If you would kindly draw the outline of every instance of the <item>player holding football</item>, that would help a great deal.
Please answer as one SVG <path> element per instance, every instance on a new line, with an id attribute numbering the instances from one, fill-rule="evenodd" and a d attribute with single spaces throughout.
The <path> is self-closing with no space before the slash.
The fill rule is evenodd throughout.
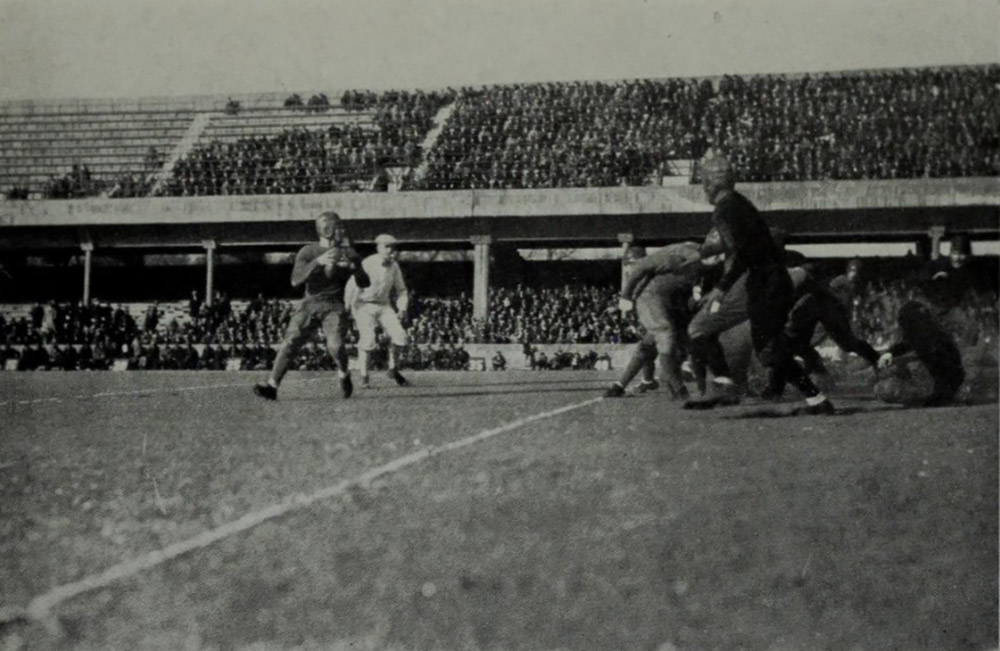
<path id="1" fill-rule="evenodd" d="M 255 395 L 268 400 L 276 400 L 279 386 L 297 352 L 311 337 L 318 325 L 322 326 L 328 353 L 336 362 L 343 398 L 349 398 L 353 392 L 353 384 L 349 373 L 347 353 L 343 344 L 347 326 L 344 292 L 348 279 L 353 279 L 359 287 L 369 287 L 370 281 L 360 263 L 360 257 L 351 245 L 341 218 L 334 212 L 324 212 L 315 220 L 318 242 L 305 245 L 297 252 L 291 277 L 291 286 L 296 287 L 305 286 L 305 296 L 293 312 L 282 343 L 267 382 L 253 386 Z"/>
<path id="2" fill-rule="evenodd" d="M 687 305 L 700 267 L 699 246 L 692 242 L 684 242 L 664 247 L 647 256 L 636 259 L 630 266 L 629 273 L 621 297 L 634 304 L 639 323 L 645 330 L 645 334 L 628 363 L 619 381 L 613 383 L 604 395 L 609 398 L 622 397 L 628 384 L 640 371 L 644 371 L 644 379 L 639 388 L 641 392 L 655 388 L 659 385 L 654 378 L 655 363 L 658 359 L 666 388 L 673 399 L 687 399 L 688 393 L 681 376 L 681 364 L 686 353 L 686 328 L 690 317 Z"/>
<path id="3" fill-rule="evenodd" d="M 406 317 L 409 299 L 408 290 L 401 270 L 397 260 L 397 239 L 390 234 L 380 234 L 375 239 L 376 253 L 364 259 L 361 265 L 371 284 L 363 289 L 352 279 L 348 281 L 346 292 L 347 302 L 351 309 L 359 332 L 359 364 L 363 386 L 369 386 L 369 355 L 376 347 L 376 327 L 380 326 L 391 341 L 388 363 L 388 377 L 402 387 L 409 383 L 400 373 L 397 367 L 401 348 L 407 345 L 407 334 L 402 324 Z"/>
<path id="4" fill-rule="evenodd" d="M 796 386 L 804 395 L 806 403 L 802 413 L 817 414 L 834 413 L 833 405 L 819 390 L 792 356 L 783 330 L 794 301 L 793 287 L 781 251 L 774 241 L 768 226 L 750 201 L 735 190 L 735 174 L 728 160 L 720 155 L 709 153 L 702 161 L 703 185 L 706 197 L 713 206 L 712 225 L 718 231 L 726 261 L 722 277 L 711 291 L 702 297 L 700 312 L 718 313 L 726 295 L 741 277 L 746 274 L 746 309 L 749 317 L 752 346 L 763 366 Z M 717 405 L 735 402 L 734 385 L 717 337 L 706 337 L 694 331 L 691 340 L 692 355 L 705 364 L 714 375 L 714 393 L 702 399 L 688 401 L 684 406 L 691 409 L 711 408 Z M 694 328 L 698 319 L 697 315 L 690 326 Z"/>

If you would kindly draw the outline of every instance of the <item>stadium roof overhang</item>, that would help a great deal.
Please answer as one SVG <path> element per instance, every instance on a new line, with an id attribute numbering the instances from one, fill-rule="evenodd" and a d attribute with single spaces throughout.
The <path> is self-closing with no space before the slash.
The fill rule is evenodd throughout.
<path id="1" fill-rule="evenodd" d="M 390 232 L 414 249 L 468 248 L 474 239 L 484 236 L 525 247 L 618 246 L 624 233 L 649 244 L 701 238 L 708 229 L 710 210 L 698 186 L 672 186 L 503 191 L 460 191 L 232 197 L 213 197 L 43 201 L 7 201 L 0 203 L 0 250 L 38 250 L 79 249 L 81 243 L 92 242 L 95 248 L 138 249 L 157 251 L 201 249 L 207 241 L 221 247 L 289 249 L 315 238 L 311 219 L 324 210 L 335 210 L 343 216 L 355 241 L 370 242 L 380 232 Z M 775 224 L 788 232 L 792 242 L 906 241 L 923 236 L 933 227 L 970 234 L 977 239 L 1000 238 L 1000 178 L 746 184 L 739 187 Z"/>

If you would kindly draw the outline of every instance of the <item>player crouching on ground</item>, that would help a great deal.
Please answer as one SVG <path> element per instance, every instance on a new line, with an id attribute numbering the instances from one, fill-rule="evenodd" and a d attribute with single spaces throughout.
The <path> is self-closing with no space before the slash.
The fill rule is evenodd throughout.
<path id="1" fill-rule="evenodd" d="M 391 341 L 388 362 L 388 377 L 402 387 L 409 383 L 400 373 L 397 367 L 401 349 L 409 342 L 402 322 L 406 317 L 409 299 L 408 290 L 401 270 L 397 262 L 397 239 L 390 234 L 381 234 L 376 237 L 376 253 L 362 260 L 362 268 L 370 281 L 370 286 L 363 287 L 349 279 L 346 291 L 347 303 L 351 308 L 359 333 L 359 365 L 363 386 L 369 386 L 369 355 L 377 346 L 376 327 L 380 326 Z M 393 293 L 395 298 L 393 310 Z"/>
<path id="2" fill-rule="evenodd" d="M 917 301 L 909 301 L 900 308 L 898 319 L 901 340 L 882 355 L 878 362 L 879 368 L 888 369 L 894 365 L 898 358 L 912 352 L 926 367 L 933 380 L 933 389 L 930 395 L 922 398 L 914 396 L 914 387 L 908 386 L 902 364 L 896 374 L 881 381 L 876 385 L 876 395 L 884 401 L 923 406 L 940 406 L 953 403 L 965 377 L 961 355 L 954 339 L 941 325 L 928 307 Z"/>
<path id="3" fill-rule="evenodd" d="M 279 386 L 297 352 L 315 332 L 317 325 L 321 325 L 326 339 L 327 351 L 336 362 L 343 396 L 348 399 L 353 391 L 344 341 L 347 325 L 344 297 L 345 287 L 350 278 L 360 287 L 366 287 L 371 283 L 362 267 L 360 257 L 351 245 L 341 219 L 336 212 L 325 212 L 316 219 L 318 242 L 308 244 L 297 252 L 291 277 L 291 286 L 305 286 L 305 296 L 293 312 L 267 383 L 254 385 L 254 393 L 263 399 L 276 400 Z"/>
<path id="4" fill-rule="evenodd" d="M 643 392 L 657 387 L 658 383 L 654 378 L 654 368 L 658 357 L 664 383 L 673 399 L 688 399 L 688 392 L 682 381 L 681 365 L 686 355 L 686 329 L 691 316 L 687 307 L 695 280 L 700 272 L 699 245 L 691 241 L 667 246 L 632 263 L 622 294 L 624 300 L 634 304 L 639 323 L 645 329 L 645 335 L 635 350 L 620 379 L 607 390 L 605 397 L 622 397 L 629 382 L 641 371 L 645 374 L 638 391 Z"/>

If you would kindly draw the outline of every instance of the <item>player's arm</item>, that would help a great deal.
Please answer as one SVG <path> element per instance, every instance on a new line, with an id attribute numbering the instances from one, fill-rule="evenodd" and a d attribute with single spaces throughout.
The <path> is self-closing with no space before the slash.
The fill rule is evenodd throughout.
<path id="1" fill-rule="evenodd" d="M 886 368 L 894 363 L 897 358 L 902 357 L 914 351 L 908 342 L 903 341 L 894 345 L 881 355 L 877 363 L 877 368 Z"/>
<path id="2" fill-rule="evenodd" d="M 370 278 L 363 266 L 361 257 L 353 247 L 349 245 L 341 249 L 343 257 L 346 266 L 352 269 L 354 278 L 358 288 L 363 289 L 368 287 L 372 284 Z"/>
<path id="3" fill-rule="evenodd" d="M 713 226 L 708 233 L 699 248 L 700 258 L 710 258 L 725 252 L 724 246 L 722 242 L 720 234 L 717 228 Z"/>
<path id="4" fill-rule="evenodd" d="M 309 255 L 305 247 L 297 253 L 291 277 L 291 286 L 296 287 L 303 285 L 313 273 L 323 273 L 323 268 L 332 264 L 334 259 L 333 250 L 327 251 L 312 259 L 309 259 Z"/>
<path id="5" fill-rule="evenodd" d="M 394 266 L 393 289 L 396 295 L 395 304 L 397 312 L 401 315 L 406 315 L 409 303 L 409 295 L 407 286 L 403 277 L 401 269 L 397 262 Z"/>
<path id="6" fill-rule="evenodd" d="M 622 297 L 627 300 L 634 301 L 640 287 L 644 287 L 648 282 L 647 278 L 655 273 L 648 257 L 639 260 L 633 263 L 622 291 Z"/>
<path id="7" fill-rule="evenodd" d="M 723 250 L 726 256 L 726 262 L 722 276 L 716 284 L 713 290 L 721 294 L 727 292 L 738 279 L 748 270 L 741 253 L 739 244 L 736 240 L 730 222 L 732 216 L 718 210 L 713 220 L 718 231 Z"/>
<path id="8" fill-rule="evenodd" d="M 344 297 L 344 303 L 348 310 L 352 312 L 355 312 L 356 303 L 358 302 L 360 293 L 353 275 L 348 280 L 345 286 Z"/>

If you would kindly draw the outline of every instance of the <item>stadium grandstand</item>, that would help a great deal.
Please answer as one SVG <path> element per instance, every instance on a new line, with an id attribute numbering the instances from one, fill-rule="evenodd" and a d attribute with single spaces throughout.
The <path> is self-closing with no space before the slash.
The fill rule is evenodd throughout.
<path id="1" fill-rule="evenodd" d="M 506 345 L 512 355 L 525 343 L 558 346 L 612 346 L 638 340 L 636 318 L 616 310 L 620 250 L 632 242 L 663 243 L 701 236 L 698 158 L 710 148 L 726 151 L 754 200 L 800 243 L 865 241 L 914 245 L 912 258 L 875 263 L 897 294 L 908 290 L 897 284 L 958 231 L 988 243 L 996 240 L 996 178 L 1000 172 L 1000 65 L 975 65 L 821 73 L 497 85 L 438 90 L 293 94 L 145 99 L 130 101 L 12 102 L 0 106 L 0 187 L 5 190 L 1 331 L 10 358 L 33 345 L 57 368 L 58 346 L 102 347 L 101 359 L 126 358 L 133 367 L 158 368 L 151 346 L 223 348 L 229 357 L 266 358 L 264 352 L 236 354 L 232 346 L 270 349 L 280 339 L 292 296 L 283 281 L 293 246 L 310 238 L 302 227 L 319 208 L 339 208 L 360 243 L 370 242 L 378 231 L 393 231 L 409 244 L 404 263 L 417 281 L 412 334 L 418 346 Z M 539 249 L 583 250 L 590 245 L 611 252 L 588 262 L 528 261 Z M 995 320 L 996 304 L 987 282 L 969 314 L 987 332 Z M 869 336 L 888 342 L 892 320 L 857 314 Z M 222 197 L 281 195 L 277 203 L 235 203 Z M 218 361 L 187 360 L 188 365 L 210 369 Z M 986 276 L 994 276 L 995 258 L 986 256 Z"/>
<path id="2" fill-rule="evenodd" d="M 691 166 L 710 146 L 728 150 L 744 182 L 996 176 L 1000 171 L 1000 65 L 917 69 L 875 70 L 807 75 L 768 75 L 488 86 L 429 92 L 345 92 L 333 103 L 322 93 L 303 103 L 299 95 L 138 101 L 134 102 L 13 103 L 0 107 L 1 187 L 9 198 L 49 198 L 290 194 L 389 189 L 558 188 L 657 184 L 690 181 Z"/>

